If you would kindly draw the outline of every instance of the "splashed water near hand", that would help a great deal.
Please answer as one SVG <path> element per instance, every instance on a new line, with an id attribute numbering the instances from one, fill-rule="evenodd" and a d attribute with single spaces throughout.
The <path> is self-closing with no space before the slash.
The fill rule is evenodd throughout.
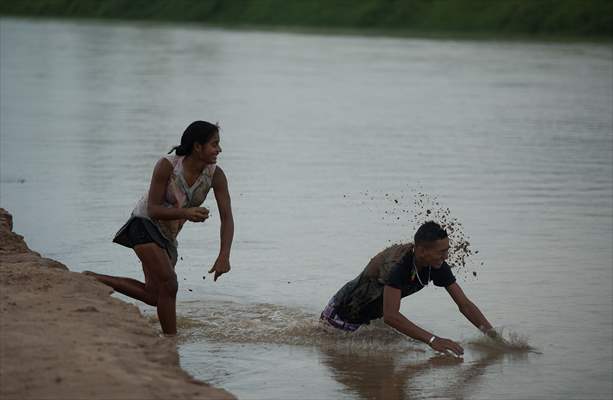
<path id="1" fill-rule="evenodd" d="M 528 353 L 543 354 L 539 350 L 529 344 L 528 337 L 519 333 L 503 328 L 489 330 L 487 334 L 478 338 L 468 342 L 469 345 L 477 349 L 489 351 L 494 351 L 506 353 L 515 353 L 524 352 Z"/>

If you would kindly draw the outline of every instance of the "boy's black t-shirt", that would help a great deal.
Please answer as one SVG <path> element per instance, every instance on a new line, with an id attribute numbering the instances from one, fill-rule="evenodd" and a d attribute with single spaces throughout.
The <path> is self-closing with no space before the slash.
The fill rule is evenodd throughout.
<path id="1" fill-rule="evenodd" d="M 438 268 L 422 268 L 419 274 L 419 280 L 414 272 L 413 255 L 411 254 L 405 257 L 398 263 L 392 267 L 384 284 L 401 290 L 402 299 L 424 288 L 420 281 L 426 286 L 430 280 L 438 287 L 446 287 L 454 283 L 456 279 L 451 270 L 450 266 L 445 262 Z M 383 317 L 383 285 L 381 291 L 381 295 L 374 301 L 365 306 L 360 312 L 361 320 L 368 321 Z"/>
<path id="2" fill-rule="evenodd" d="M 429 278 L 433 282 L 435 286 L 442 287 L 446 287 L 454 283 L 456 280 L 449 265 L 445 262 L 438 268 L 422 268 L 419 274 L 419 280 L 414 272 L 413 257 L 409 256 L 404 258 L 401 262 L 392 267 L 388 276 L 386 284 L 395 288 L 402 290 L 404 297 L 425 287 L 420 284 L 420 280 L 426 286 Z"/>

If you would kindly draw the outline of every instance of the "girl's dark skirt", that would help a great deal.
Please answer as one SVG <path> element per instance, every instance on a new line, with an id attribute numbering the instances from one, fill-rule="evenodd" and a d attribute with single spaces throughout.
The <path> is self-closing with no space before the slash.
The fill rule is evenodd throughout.
<path id="1" fill-rule="evenodd" d="M 131 248 L 137 245 L 149 243 L 154 243 L 165 249 L 170 259 L 173 269 L 176 264 L 178 255 L 176 246 L 171 242 L 162 234 L 157 226 L 150 220 L 146 218 L 136 216 L 132 216 L 119 230 L 114 237 L 113 242 Z"/>

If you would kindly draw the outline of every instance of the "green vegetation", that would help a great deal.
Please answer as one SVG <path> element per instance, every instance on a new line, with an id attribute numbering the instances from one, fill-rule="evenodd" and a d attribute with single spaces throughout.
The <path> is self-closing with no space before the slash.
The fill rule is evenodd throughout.
<path id="1" fill-rule="evenodd" d="M 547 36 L 602 37 L 613 37 L 613 1 L 609 0 L 172 0 L 0 0 L 0 15 L 152 20 L 165 21 L 183 21 L 230 26 L 246 26 L 342 29 L 380 31 L 392 33 L 445 33 Z"/>

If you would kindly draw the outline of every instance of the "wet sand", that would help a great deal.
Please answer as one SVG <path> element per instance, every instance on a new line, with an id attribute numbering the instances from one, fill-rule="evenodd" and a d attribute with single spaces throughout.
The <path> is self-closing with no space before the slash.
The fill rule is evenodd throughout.
<path id="1" fill-rule="evenodd" d="M 180 368 L 175 339 L 162 338 L 140 313 L 137 307 L 111 297 L 112 290 L 85 275 L 68 271 L 67 267 L 56 261 L 44 258 L 29 249 L 22 237 L 12 232 L 12 216 L 0 208 L 0 399 L 140 399 L 151 398 L 168 399 L 234 399 L 231 394 L 196 380 Z"/>

